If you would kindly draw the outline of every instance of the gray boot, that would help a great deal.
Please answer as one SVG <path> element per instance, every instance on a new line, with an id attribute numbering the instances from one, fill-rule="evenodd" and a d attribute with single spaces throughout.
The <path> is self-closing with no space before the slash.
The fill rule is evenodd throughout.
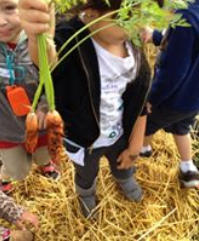
<path id="1" fill-rule="evenodd" d="M 115 179 L 116 181 L 119 185 L 122 190 L 123 193 L 125 197 L 131 201 L 133 201 L 137 202 L 141 201 L 143 194 L 142 190 L 140 186 L 137 182 L 133 175 L 132 177 L 125 179 Z"/>
<path id="2" fill-rule="evenodd" d="M 75 185 L 76 191 L 76 192 L 79 196 L 81 208 L 84 216 L 86 218 L 92 215 L 92 211 L 96 208 L 96 199 L 95 195 L 96 189 L 96 181 L 95 181 L 92 186 L 88 189 L 84 189 L 77 185 L 77 184 Z"/>

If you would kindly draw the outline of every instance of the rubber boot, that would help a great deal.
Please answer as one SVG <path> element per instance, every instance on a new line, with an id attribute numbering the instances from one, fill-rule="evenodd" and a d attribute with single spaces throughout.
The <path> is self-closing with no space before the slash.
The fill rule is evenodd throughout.
<path id="1" fill-rule="evenodd" d="M 96 207 L 96 195 L 95 197 L 96 189 L 96 181 L 95 181 L 92 186 L 88 189 L 84 189 L 79 186 L 76 183 L 76 192 L 79 196 L 81 208 L 83 213 L 84 217 L 87 218 L 91 216 L 92 216 L 93 212 Z"/>
<path id="2" fill-rule="evenodd" d="M 133 201 L 138 202 L 142 200 L 143 193 L 141 188 L 139 184 L 138 184 L 136 180 L 132 175 L 132 177 L 125 179 L 115 179 L 116 181 L 119 185 L 125 197 L 131 201 Z"/>

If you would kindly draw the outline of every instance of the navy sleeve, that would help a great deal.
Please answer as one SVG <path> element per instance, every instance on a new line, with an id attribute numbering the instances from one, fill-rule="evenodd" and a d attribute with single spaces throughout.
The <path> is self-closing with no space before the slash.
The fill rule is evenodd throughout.
<path id="1" fill-rule="evenodd" d="M 152 105 L 157 106 L 170 96 L 178 87 L 187 75 L 190 70 L 192 58 L 193 58 L 193 54 L 195 35 L 194 29 L 191 27 L 178 27 L 173 30 L 166 49 L 163 54 L 161 61 L 161 65 L 156 74 L 155 77 L 154 83 L 153 83 L 149 98 L 149 101 Z"/>

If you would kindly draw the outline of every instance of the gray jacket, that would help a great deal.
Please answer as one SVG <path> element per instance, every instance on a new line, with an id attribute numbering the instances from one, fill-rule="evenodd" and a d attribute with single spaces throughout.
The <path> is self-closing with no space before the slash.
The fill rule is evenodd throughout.
<path id="1" fill-rule="evenodd" d="M 19 85 L 24 87 L 26 91 L 31 103 L 32 103 L 33 98 L 38 85 L 38 69 L 34 65 L 31 60 L 29 56 L 28 49 L 28 42 L 26 37 L 23 32 L 22 37 L 14 50 L 10 49 L 6 44 L 0 42 L 0 141 L 6 141 L 16 143 L 24 143 L 25 125 L 25 116 L 21 117 L 15 116 L 11 108 L 5 92 L 5 86 L 9 84 L 10 75 L 14 73 L 15 77 L 15 85 Z M 6 55 L 11 57 L 12 68 L 11 73 L 8 70 L 8 64 L 6 64 Z M 46 102 L 44 97 L 39 104 L 39 108 L 45 107 L 43 108 L 46 109 Z"/>

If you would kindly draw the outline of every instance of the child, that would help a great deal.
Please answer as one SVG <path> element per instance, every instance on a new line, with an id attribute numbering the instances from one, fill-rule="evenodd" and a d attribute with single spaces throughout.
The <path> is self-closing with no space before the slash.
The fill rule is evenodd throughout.
<path id="1" fill-rule="evenodd" d="M 20 206 L 16 205 L 12 199 L 4 194 L 1 190 L 0 193 L 0 217 L 11 223 L 16 225 L 19 228 L 24 230 L 21 230 L 11 231 L 1 226 L 0 227 L 0 240 L 5 241 L 33 241 L 33 235 L 30 231 L 26 230 L 24 225 L 23 222 L 26 222 L 31 224 L 36 228 L 34 229 L 38 229 L 38 220 L 36 216 L 23 208 Z"/>
<path id="2" fill-rule="evenodd" d="M 192 26 L 188 27 L 183 27 L 169 28 L 164 37 L 156 31 L 151 35 L 156 45 L 163 42 L 164 44 L 158 63 L 151 92 L 149 96 L 149 105 L 152 111 L 148 116 L 145 141 L 144 146 L 142 149 L 142 155 L 150 156 L 151 152 L 151 147 L 150 145 L 153 134 L 157 131 L 162 128 L 166 131 L 173 134 L 181 159 L 180 164 L 180 179 L 185 187 L 199 187 L 199 172 L 193 162 L 192 157 L 191 148 L 190 127 L 193 123 L 199 109 L 199 83 L 198 79 L 199 63 L 199 0 L 195 0 L 194 2 L 190 3 L 188 9 L 176 11 L 182 14 L 182 17 Z"/>
<path id="3" fill-rule="evenodd" d="M 17 116 L 12 108 L 12 104 L 9 99 L 8 87 L 17 90 L 18 87 L 22 87 L 29 99 L 31 103 L 38 84 L 38 71 L 29 58 L 28 49 L 28 42 L 20 23 L 17 6 L 19 0 L 0 0 L 0 111 L 1 115 L 0 122 L 0 154 L 3 164 L 0 171 L 1 179 L 1 190 L 8 193 L 11 189 L 11 178 L 17 180 L 25 178 L 29 172 L 31 165 L 32 156 L 28 153 L 24 147 L 25 131 L 25 115 L 21 116 Z M 51 164 L 51 160 L 46 147 L 46 137 L 43 132 L 40 138 L 38 147 L 33 154 L 34 161 L 40 166 L 40 168 L 44 175 L 56 179 L 59 173 L 58 173 L 53 164 Z M 39 119 L 39 123 L 41 130 L 43 127 L 43 120 L 45 115 L 46 109 L 45 99 L 41 99 L 38 107 L 37 114 Z M 20 95 L 16 97 L 19 99 Z"/>
<path id="4" fill-rule="evenodd" d="M 134 177 L 135 171 L 134 162 L 137 160 L 142 143 L 145 129 L 145 118 L 141 115 L 150 84 L 150 72 L 148 64 L 142 52 L 128 41 L 128 37 L 125 30 L 115 24 L 114 26 L 105 28 L 113 18 L 109 17 L 96 23 L 88 28 L 90 29 L 82 33 L 70 44 L 69 48 L 86 37 L 90 33 L 94 33 L 97 29 L 104 28 L 82 44 L 65 59 L 55 70 L 53 74 L 56 98 L 56 106 L 65 122 L 66 132 L 65 146 L 69 155 L 74 162 L 75 172 L 75 181 L 76 191 L 80 198 L 80 203 L 85 217 L 88 217 L 96 206 L 96 200 L 95 196 L 96 188 L 96 180 L 99 169 L 99 161 L 101 156 L 105 154 L 108 159 L 111 171 L 115 181 L 118 183 L 124 195 L 131 201 L 140 201 L 142 198 L 142 190 Z M 56 27 L 55 40 L 58 49 L 76 32 L 86 24 L 109 12 L 119 9 L 122 2 L 121 0 L 110 0 L 108 5 L 103 1 L 95 0 L 91 0 L 81 6 L 81 14 L 70 21 L 63 21 Z M 21 0 L 20 4 L 21 16 L 23 25 L 31 41 L 32 49 L 34 49 L 35 39 L 35 33 L 40 33 L 49 30 L 49 25 L 47 25 L 49 18 L 49 7 L 42 1 L 35 1 Z M 31 18 L 33 12 L 36 19 Z M 67 50 L 65 48 L 63 55 Z"/>

